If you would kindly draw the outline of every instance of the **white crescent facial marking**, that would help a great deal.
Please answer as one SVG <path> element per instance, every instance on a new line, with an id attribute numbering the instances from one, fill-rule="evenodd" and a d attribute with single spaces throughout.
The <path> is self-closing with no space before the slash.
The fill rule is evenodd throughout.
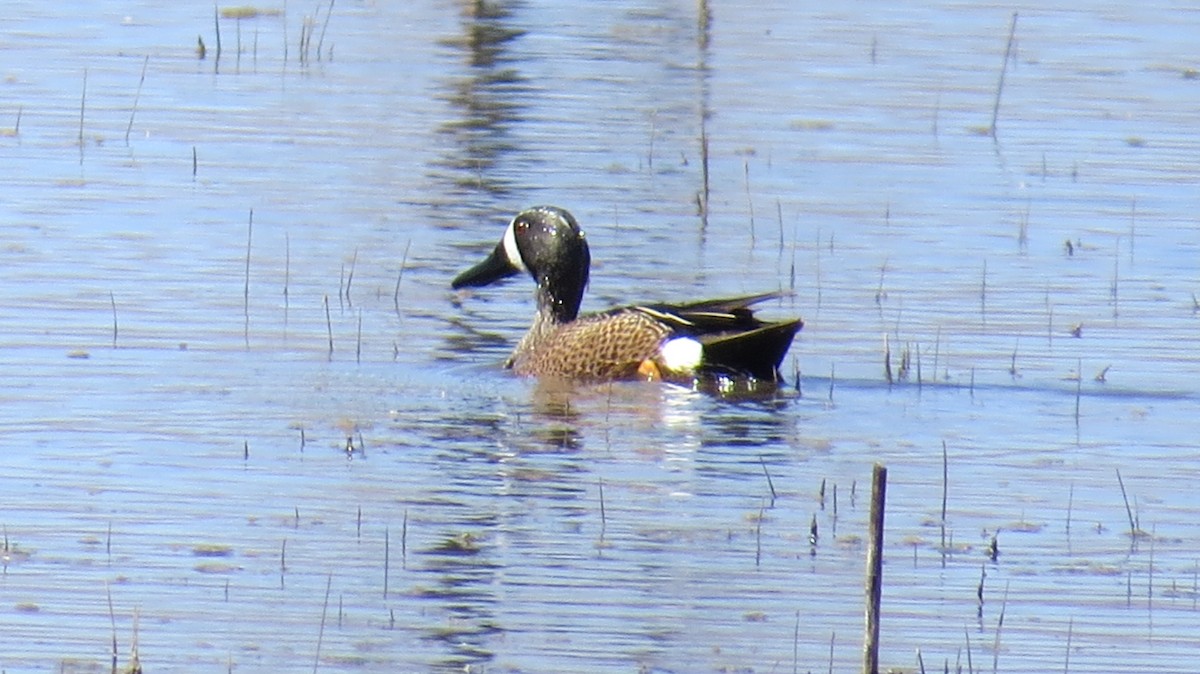
<path id="1" fill-rule="evenodd" d="M 520 253 L 515 236 L 515 226 L 516 220 L 515 217 L 506 230 L 502 240 L 504 250 L 510 264 L 522 271 L 528 271 Z"/>

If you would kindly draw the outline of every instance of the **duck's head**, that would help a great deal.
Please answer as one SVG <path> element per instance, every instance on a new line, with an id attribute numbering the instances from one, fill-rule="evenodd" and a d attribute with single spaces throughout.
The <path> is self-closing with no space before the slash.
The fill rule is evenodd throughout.
<path id="1" fill-rule="evenodd" d="M 564 209 L 552 206 L 539 206 L 522 211 L 512 220 L 499 243 L 485 260 L 457 276 L 452 282 L 452 288 L 485 286 L 523 271 L 528 272 L 536 282 L 539 310 L 548 311 L 558 322 L 568 322 L 576 318 L 588 278 L 590 263 L 590 254 L 585 235 L 572 215 Z"/>

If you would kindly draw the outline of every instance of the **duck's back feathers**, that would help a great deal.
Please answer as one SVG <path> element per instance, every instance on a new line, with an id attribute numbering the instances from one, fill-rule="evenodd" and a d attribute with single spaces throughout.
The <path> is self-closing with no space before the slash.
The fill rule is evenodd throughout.
<path id="1" fill-rule="evenodd" d="M 506 364 L 518 374 L 592 380 L 636 379 L 639 366 L 645 361 L 654 357 L 663 343 L 672 334 L 672 328 L 648 314 L 631 307 L 627 307 L 579 317 L 572 322 L 548 327 L 535 325 L 522 340 Z"/>
<path id="2" fill-rule="evenodd" d="M 675 378 L 662 361 L 662 348 L 667 342 L 680 338 L 690 338 L 700 343 L 702 356 L 696 372 L 687 372 L 686 377 L 705 373 L 726 376 L 747 376 L 766 381 L 777 381 L 779 367 L 796 333 L 804 325 L 800 319 L 775 322 L 764 321 L 754 316 L 751 305 L 778 297 L 782 293 L 766 293 L 756 295 L 674 304 L 657 304 L 622 307 L 599 313 L 582 315 L 570 323 L 536 322 L 506 364 L 519 374 L 587 380 L 608 380 L 644 377 L 646 364 L 653 362 L 661 365 L 656 371 L 666 378 Z"/>

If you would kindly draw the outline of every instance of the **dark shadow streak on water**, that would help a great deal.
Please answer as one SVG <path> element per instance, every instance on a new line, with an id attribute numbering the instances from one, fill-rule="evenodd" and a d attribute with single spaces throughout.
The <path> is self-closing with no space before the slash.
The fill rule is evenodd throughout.
<path id="1" fill-rule="evenodd" d="M 1043 385 L 1030 384 L 939 382 L 924 381 L 920 384 L 910 381 L 891 384 L 881 381 L 858 378 L 833 378 L 834 401 L 841 389 L 863 391 L 889 391 L 917 393 L 928 390 L 932 392 L 995 393 L 1048 394 L 1074 398 L 1077 394 L 1075 381 L 1065 381 L 1060 385 L 1047 384 Z M 1139 399 L 1181 401 L 1200 400 L 1200 393 L 1194 391 L 1174 390 L 1153 390 L 1129 388 L 1114 384 L 1091 384 L 1077 392 L 1081 399 L 1119 399 L 1135 401 Z M 807 393 L 805 397 L 811 399 L 827 399 L 831 380 L 826 377 L 801 377 L 801 389 Z"/>

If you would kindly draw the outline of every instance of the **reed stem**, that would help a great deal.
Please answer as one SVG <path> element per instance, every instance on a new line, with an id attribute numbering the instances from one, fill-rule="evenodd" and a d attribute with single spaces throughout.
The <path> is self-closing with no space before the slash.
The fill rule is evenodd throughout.
<path id="1" fill-rule="evenodd" d="M 998 113 L 1007 68 L 1011 55 L 1012 48 L 1018 16 L 1018 12 L 1013 12 L 1002 67 L 1000 74 L 994 102 L 990 127 L 990 134 L 994 140 L 997 138 L 996 132 Z"/>
<path id="2" fill-rule="evenodd" d="M 146 72 L 148 64 L 149 56 L 147 55 L 144 60 L 141 74 L 135 96 L 128 125 L 125 134 L 125 143 L 128 147 L 129 142 L 129 138 L 133 124 L 145 79 Z"/>

